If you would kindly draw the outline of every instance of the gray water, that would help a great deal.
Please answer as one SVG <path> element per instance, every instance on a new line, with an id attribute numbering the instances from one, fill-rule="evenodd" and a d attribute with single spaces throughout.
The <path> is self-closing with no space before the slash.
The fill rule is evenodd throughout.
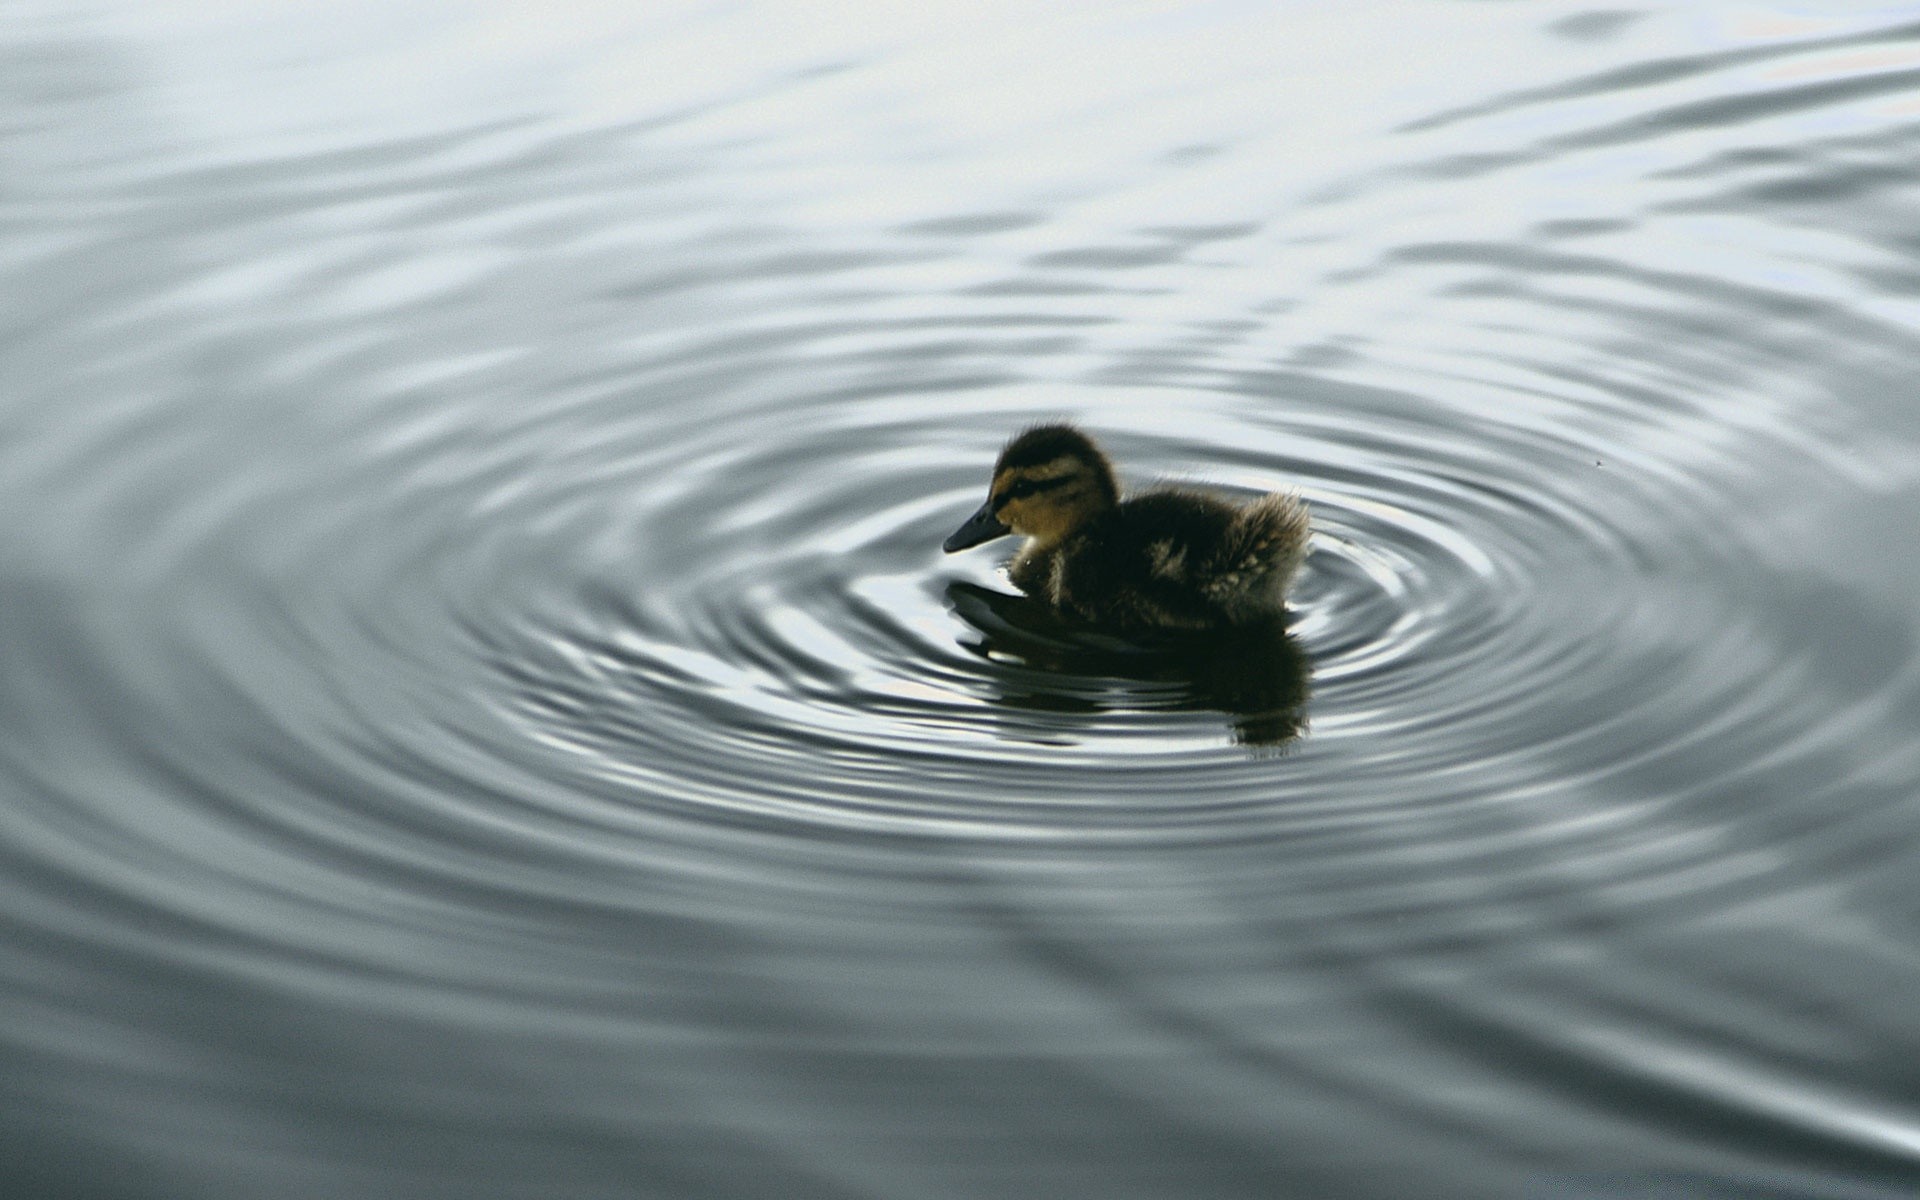
<path id="1" fill-rule="evenodd" d="M 0 4 L 0 1196 L 68 1200 L 598 1200 L 602 1198 L 1852 1198 L 1920 1195 L 1920 406 L 1920 10 L 1910 4 L 1382 2 L 1128 5 L 148 4 Z M 1136 484 L 1177 477 L 1240 493 L 1297 486 L 1316 512 L 1289 633 L 1173 654 L 1058 628 L 1009 593 L 995 550 L 940 555 L 1011 432 L 1055 417 L 1083 421 Z"/>

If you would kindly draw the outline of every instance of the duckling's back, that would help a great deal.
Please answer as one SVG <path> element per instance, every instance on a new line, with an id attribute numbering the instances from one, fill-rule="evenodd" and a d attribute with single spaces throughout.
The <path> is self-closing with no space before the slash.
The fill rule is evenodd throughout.
<path id="1" fill-rule="evenodd" d="M 1242 506 L 1190 491 L 1166 490 L 1137 495 L 1104 514 L 1059 547 L 1045 583 L 1055 605 L 1102 623 L 1148 628 L 1195 628 L 1242 623 L 1282 612 L 1286 587 L 1305 552 L 1308 533 L 1306 509 L 1295 497 L 1275 494 Z"/>
<path id="2" fill-rule="evenodd" d="M 1310 535 L 1309 513 L 1304 502 L 1293 493 L 1269 493 L 1236 510 L 1234 519 L 1218 547 L 1206 584 L 1210 596 L 1231 622 L 1242 622 L 1283 611 L 1285 593 L 1307 552 Z"/>

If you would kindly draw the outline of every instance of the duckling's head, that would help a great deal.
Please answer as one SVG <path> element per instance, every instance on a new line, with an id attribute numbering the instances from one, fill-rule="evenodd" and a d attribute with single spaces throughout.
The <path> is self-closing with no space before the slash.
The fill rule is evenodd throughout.
<path id="1" fill-rule="evenodd" d="M 1089 438 L 1068 424 L 1047 424 L 1028 429 L 1011 441 L 1000 455 L 993 472 L 988 501 L 942 545 L 947 553 L 965 549 L 1011 532 L 1030 538 L 1043 545 L 1058 541 L 1096 515 L 1118 504 L 1118 491 L 1110 463 Z"/>

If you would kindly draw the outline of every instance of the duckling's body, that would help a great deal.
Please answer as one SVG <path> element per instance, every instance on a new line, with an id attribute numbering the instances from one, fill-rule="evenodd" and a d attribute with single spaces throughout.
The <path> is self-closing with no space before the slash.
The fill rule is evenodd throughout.
<path id="1" fill-rule="evenodd" d="M 1243 506 L 1190 490 L 1162 488 L 1121 500 L 1109 461 L 1085 435 L 1068 425 L 1044 425 L 1027 431 L 1008 444 L 995 467 L 988 502 L 944 544 L 949 553 L 1012 532 L 1028 538 L 1009 567 L 1014 584 L 1067 615 L 1121 629 L 1195 629 L 1244 624 L 1282 614 L 1286 589 L 1305 553 L 1310 532 L 1306 505 L 1295 495 L 1274 492 Z"/>

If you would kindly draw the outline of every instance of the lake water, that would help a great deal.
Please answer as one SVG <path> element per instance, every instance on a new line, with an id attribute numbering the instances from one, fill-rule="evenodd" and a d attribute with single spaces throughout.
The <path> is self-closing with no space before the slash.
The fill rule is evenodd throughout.
<path id="1" fill-rule="evenodd" d="M 1920 10 L 1910 3 L 925 4 L 48 3 L 0 3 L 0 1194 L 32 1200 L 1074 1200 L 1414 1198 L 1880 1200 L 1920 1190 L 1920 152 Z M 1059 417 L 1100 435 L 1128 480 L 1303 491 L 1317 522 L 1289 633 L 1169 653 L 1059 628 L 1010 595 L 994 548 L 942 556 L 1009 434 Z"/>

